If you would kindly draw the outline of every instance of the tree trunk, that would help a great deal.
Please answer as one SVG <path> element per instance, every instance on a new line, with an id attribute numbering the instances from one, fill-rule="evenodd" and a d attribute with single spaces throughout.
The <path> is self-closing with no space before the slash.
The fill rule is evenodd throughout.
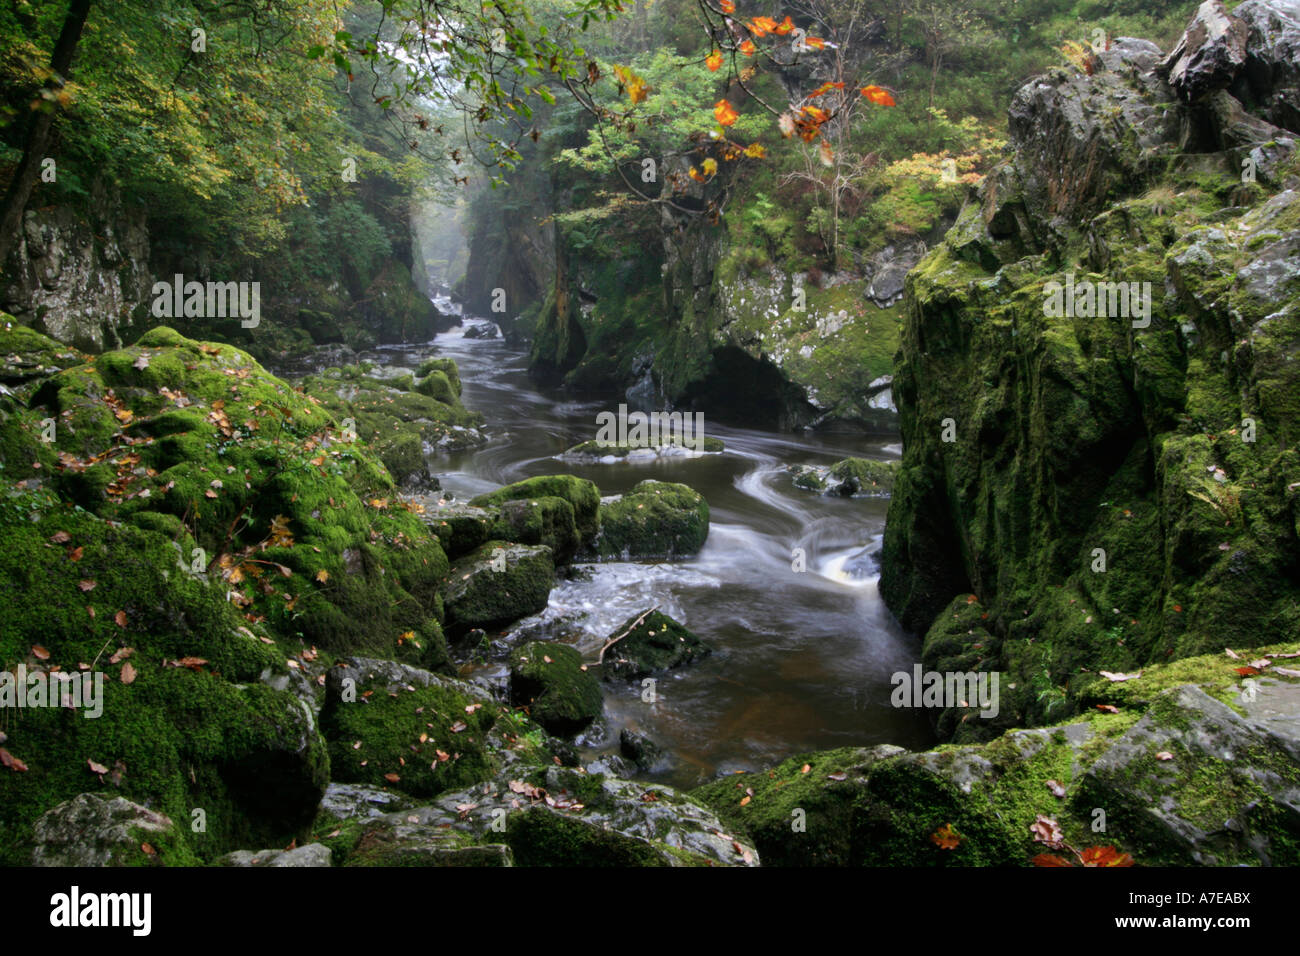
<path id="1" fill-rule="evenodd" d="M 8 258 L 19 238 L 24 210 L 33 189 L 50 140 L 55 111 L 51 106 L 38 111 L 29 124 L 22 158 L 15 172 L 0 210 L 0 269 Z M 46 89 L 54 89 L 61 85 L 69 75 L 71 63 L 93 0 L 71 0 L 51 60 L 51 69 L 54 75 L 46 83 Z"/>

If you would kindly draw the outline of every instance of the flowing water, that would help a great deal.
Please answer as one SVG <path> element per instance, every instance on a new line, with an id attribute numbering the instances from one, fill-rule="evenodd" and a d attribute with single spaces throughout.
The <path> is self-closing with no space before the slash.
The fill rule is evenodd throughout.
<path id="1" fill-rule="evenodd" d="M 618 399 L 592 400 L 539 390 L 526 375 L 526 353 L 499 338 L 469 339 L 458 329 L 437 337 L 435 354 L 453 357 L 459 364 L 467 407 L 484 413 L 490 442 L 475 449 L 441 454 L 430 466 L 445 490 L 461 500 L 527 477 L 565 472 L 593 480 L 605 495 L 623 493 L 645 478 L 682 482 L 703 493 L 712 511 L 708 539 L 701 553 L 688 561 L 652 564 L 611 563 L 583 566 L 552 590 L 548 610 L 493 638 L 497 652 L 475 669 L 487 679 L 503 675 L 500 649 L 537 636 L 572 643 L 592 662 L 604 640 L 625 620 L 653 606 L 680 621 L 718 650 L 700 663 L 658 677 L 654 702 L 645 702 L 641 684 L 605 684 L 605 721 L 577 741 L 586 752 L 617 752 L 620 729 L 626 726 L 648 735 L 670 756 L 648 777 L 684 788 L 730 771 L 759 769 L 806 750 L 888 742 L 912 748 L 933 744 L 933 736 L 919 711 L 890 707 L 891 672 L 910 671 L 918 656 L 917 641 L 900 629 L 878 595 L 878 556 L 888 499 L 824 497 L 795 488 L 785 469 L 791 463 L 829 464 L 848 456 L 890 458 L 898 455 L 897 437 L 781 433 L 722 426 L 705 417 L 705 433 L 727 443 L 724 454 L 617 464 L 575 464 L 555 459 L 569 447 L 596 436 L 598 411 L 616 410 Z M 364 357 L 401 369 L 418 364 L 430 348 L 390 347 Z M 805 551 L 807 571 L 793 571 L 795 548 Z"/>

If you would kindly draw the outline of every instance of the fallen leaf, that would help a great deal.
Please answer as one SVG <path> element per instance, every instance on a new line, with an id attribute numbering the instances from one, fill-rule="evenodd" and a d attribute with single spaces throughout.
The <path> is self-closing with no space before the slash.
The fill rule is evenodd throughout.
<path id="1" fill-rule="evenodd" d="M 98 775 L 102 775 L 108 773 L 108 768 L 92 760 L 87 760 L 89 771 Z"/>
<path id="2" fill-rule="evenodd" d="M 946 823 L 930 835 L 930 840 L 938 847 L 945 850 L 952 850 L 957 848 L 963 840 L 963 836 L 953 829 L 951 823 Z"/>
<path id="3" fill-rule="evenodd" d="M 33 656 L 40 660 L 48 660 L 50 656 L 49 651 L 40 645 L 33 645 L 31 648 L 31 652 Z"/>
<path id="4" fill-rule="evenodd" d="M 51 535 L 49 539 L 53 543 L 65 543 L 70 540 L 70 535 L 65 531 L 60 530 Z"/>
<path id="5" fill-rule="evenodd" d="M 141 850 L 149 856 L 155 856 L 158 852 L 147 842 L 141 843 Z"/>
<path id="6" fill-rule="evenodd" d="M 120 674 L 120 681 L 124 684 L 131 684 L 136 679 L 136 669 L 128 662 L 123 664 Z"/>
<path id="7" fill-rule="evenodd" d="M 1042 843 L 1053 849 L 1060 849 L 1063 845 L 1063 835 L 1058 823 L 1052 818 L 1039 814 L 1029 828 L 1033 837 L 1034 842 Z"/>
<path id="8" fill-rule="evenodd" d="M 24 772 L 28 770 L 27 766 L 23 761 L 9 753 L 5 748 L 0 747 L 0 765 L 17 772 Z"/>
<path id="9" fill-rule="evenodd" d="M 124 628 L 127 626 L 128 621 L 126 613 L 120 609 L 114 616 L 114 621 L 119 627 Z"/>
<path id="10" fill-rule="evenodd" d="M 1066 796 L 1066 790 L 1057 780 L 1053 779 L 1046 780 L 1046 785 L 1055 797 L 1062 798 Z"/>
<path id="11" fill-rule="evenodd" d="M 1225 648 L 1225 654 L 1231 658 L 1239 660 L 1240 656 L 1229 648 Z"/>
<path id="12" fill-rule="evenodd" d="M 804 764 L 801 769 L 801 774 L 806 774 L 810 772 L 812 768 L 811 768 L 810 764 Z"/>
<path id="13" fill-rule="evenodd" d="M 1129 674 L 1111 672 L 1103 670 L 1098 673 L 1108 680 L 1114 682 L 1121 682 L 1136 679 L 1142 676 L 1141 672 Z"/>
<path id="14" fill-rule="evenodd" d="M 1253 676 L 1259 674 L 1260 672 L 1257 668 L 1250 666 L 1244 666 L 1242 667 L 1235 668 L 1236 673 L 1242 676 Z"/>
<path id="15" fill-rule="evenodd" d="M 1032 865 L 1038 867 L 1071 867 L 1072 864 L 1067 860 L 1059 856 L 1044 853 L 1036 856 L 1031 860 Z"/>
<path id="16" fill-rule="evenodd" d="M 391 772 L 384 774 L 384 779 L 392 783 L 396 783 L 400 781 L 400 776 L 396 773 Z"/>
<path id="17" fill-rule="evenodd" d="M 88 592 L 92 590 L 96 587 L 97 583 L 95 580 L 89 579 L 84 579 L 78 582 L 78 586 L 82 592 Z"/>
<path id="18" fill-rule="evenodd" d="M 751 802 L 752 796 L 747 795 L 742 798 L 739 804 L 742 807 L 747 805 Z"/>
<path id="19" fill-rule="evenodd" d="M 327 582 L 329 578 L 328 570 L 322 569 L 316 573 L 315 578 L 316 581 L 323 583 Z"/>
<path id="20" fill-rule="evenodd" d="M 451 725 L 450 730 L 453 733 L 460 733 L 467 729 L 467 723 L 458 720 Z"/>
<path id="21" fill-rule="evenodd" d="M 1105 704 L 1095 705 L 1098 710 L 1109 713 L 1115 714 L 1119 713 L 1119 708 L 1113 705 Z"/>
<path id="22" fill-rule="evenodd" d="M 83 547 L 79 546 L 68 551 L 68 559 L 74 562 L 78 562 L 81 560 L 83 552 Z"/>
<path id="23" fill-rule="evenodd" d="M 1170 752 L 1166 751 L 1160 751 L 1155 754 L 1156 760 L 1165 761 L 1169 761 L 1174 759 L 1174 755 Z"/>
<path id="24" fill-rule="evenodd" d="M 1086 867 L 1130 867 L 1135 865 L 1131 856 L 1126 853 L 1119 853 L 1114 846 L 1085 848 L 1080 855 L 1082 865 Z"/>
<path id="25" fill-rule="evenodd" d="M 848 775 L 845 771 L 838 771 L 827 775 L 828 779 L 836 781 L 843 781 L 847 779 Z"/>

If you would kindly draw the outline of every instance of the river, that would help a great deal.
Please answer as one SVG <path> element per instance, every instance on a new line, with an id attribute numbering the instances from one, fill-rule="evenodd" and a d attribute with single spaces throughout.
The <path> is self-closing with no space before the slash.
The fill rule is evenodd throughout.
<path id="1" fill-rule="evenodd" d="M 829 464 L 849 456 L 889 459 L 898 455 L 897 436 L 774 432 L 724 426 L 705 417 L 705 433 L 726 442 L 726 453 L 643 463 L 571 464 L 554 457 L 596 434 L 598 412 L 617 409 L 618 398 L 577 397 L 540 388 L 527 377 L 527 352 L 498 338 L 467 338 L 456 328 L 435 338 L 436 348 L 387 347 L 362 356 L 395 369 L 412 367 L 430 353 L 453 357 L 460 366 L 466 406 L 485 414 L 490 443 L 471 450 L 442 453 L 430 464 L 445 491 L 461 500 L 530 476 L 568 472 L 593 480 L 604 495 L 622 493 L 645 478 L 686 483 L 704 495 L 712 513 L 707 543 L 694 559 L 668 564 L 609 563 L 581 566 L 553 589 L 547 610 L 492 638 L 494 651 L 465 669 L 487 679 L 503 677 L 505 649 L 535 636 L 574 644 L 593 663 L 602 643 L 623 621 L 653 605 L 683 623 L 718 650 L 702 662 L 658 678 L 654 702 L 643 701 L 641 684 L 605 684 L 605 719 L 576 741 L 589 759 L 616 750 L 623 726 L 648 734 L 669 757 L 643 777 L 687 789 L 730 771 L 761 769 L 802 751 L 884 743 L 924 749 L 935 740 L 920 710 L 890 707 L 891 673 L 910 670 L 918 657 L 918 641 L 901 630 L 879 596 L 877 560 L 888 499 L 823 497 L 795 488 L 784 467 L 790 463 Z M 796 547 L 806 553 L 806 572 L 793 570 Z"/>

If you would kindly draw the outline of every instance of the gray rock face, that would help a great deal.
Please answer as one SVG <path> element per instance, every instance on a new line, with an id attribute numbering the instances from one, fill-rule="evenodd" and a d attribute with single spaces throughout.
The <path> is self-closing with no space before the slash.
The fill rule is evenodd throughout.
<path id="1" fill-rule="evenodd" d="M 410 802 L 400 794 L 392 791 L 360 784 L 332 782 L 327 788 L 320 805 L 320 814 L 340 822 L 357 818 L 371 818 L 405 808 Z"/>
<path id="2" fill-rule="evenodd" d="M 1264 109 L 1266 118 L 1273 124 L 1295 131 L 1300 131 L 1300 0 L 1248 0 L 1233 11 L 1233 16 L 1245 25 L 1247 32 L 1246 62 L 1233 89 L 1238 98 L 1253 100 Z"/>
<path id="3" fill-rule="evenodd" d="M 83 349 L 98 351 L 115 344 L 116 329 L 127 322 L 134 307 L 147 301 L 153 280 L 149 267 L 149 240 L 144 209 L 125 207 L 115 191 L 96 178 L 89 197 L 81 208 L 64 205 L 45 207 L 34 199 L 25 213 L 22 234 L 8 262 L 1 264 L 0 307 L 36 330 Z"/>
<path id="4" fill-rule="evenodd" d="M 1260 706 L 1258 720 L 1244 718 L 1193 685 L 1187 685 L 1162 693 L 1145 715 L 1088 770 L 1080 788 L 1080 800 L 1106 809 L 1109 820 L 1127 839 L 1196 864 L 1223 865 L 1246 862 L 1268 865 L 1286 860 L 1295 851 L 1274 845 L 1279 828 L 1293 842 L 1300 837 L 1300 765 L 1294 757 L 1296 713 L 1276 700 Z M 1272 840 L 1263 832 L 1266 828 L 1275 835 Z"/>
<path id="5" fill-rule="evenodd" d="M 241 850 L 227 854 L 218 861 L 218 865 L 232 867 L 280 867 L 295 868 L 331 866 L 331 850 L 322 844 L 314 843 L 288 850 L 265 849 L 258 851 Z"/>
<path id="6" fill-rule="evenodd" d="M 1204 0 L 1183 36 L 1160 67 L 1170 85 L 1184 100 L 1192 101 L 1209 91 L 1228 87 L 1246 62 L 1247 27 L 1244 23 L 1228 14 L 1221 0 Z"/>
<path id="7" fill-rule="evenodd" d="M 869 265 L 871 281 L 866 294 L 880 307 L 885 309 L 903 296 L 905 275 L 919 262 L 926 252 L 926 244 L 918 239 L 908 239 L 889 245 L 871 257 Z"/>
<path id="8" fill-rule="evenodd" d="M 146 856 L 140 845 L 154 835 L 165 833 L 174 826 L 168 817 L 119 797 L 107 799 L 94 794 L 83 793 L 47 811 L 33 825 L 32 865 L 39 866 L 101 867 L 139 864 Z"/>
<path id="9" fill-rule="evenodd" d="M 519 865 L 703 865 L 758 866 L 759 858 L 748 839 L 728 832 L 710 810 L 674 789 L 607 777 L 595 779 L 572 769 L 550 768 L 541 787 L 500 778 L 439 799 L 431 804 L 377 818 L 366 828 L 350 861 L 387 864 L 418 859 L 422 865 L 491 865 L 493 861 L 510 859 Z"/>

